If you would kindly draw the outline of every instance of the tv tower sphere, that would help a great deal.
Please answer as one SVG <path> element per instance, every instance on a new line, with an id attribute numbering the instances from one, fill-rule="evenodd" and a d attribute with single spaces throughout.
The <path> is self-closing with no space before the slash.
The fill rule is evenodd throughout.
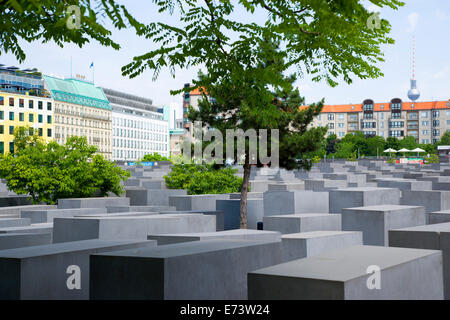
<path id="1" fill-rule="evenodd" d="M 408 98 L 414 102 L 419 99 L 420 95 L 420 93 L 418 89 L 417 90 L 416 81 L 417 80 L 411 79 L 411 87 L 409 91 L 408 92 Z"/>

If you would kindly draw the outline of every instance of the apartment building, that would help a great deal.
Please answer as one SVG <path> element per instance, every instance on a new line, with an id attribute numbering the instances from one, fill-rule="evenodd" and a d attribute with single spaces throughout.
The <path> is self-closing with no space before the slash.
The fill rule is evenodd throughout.
<path id="1" fill-rule="evenodd" d="M 54 112 L 55 124 L 55 133 L 54 138 L 59 143 L 65 143 L 70 136 L 85 136 L 90 144 L 98 147 L 98 153 L 102 154 L 106 159 L 112 160 L 112 114 L 111 107 L 102 89 L 89 82 L 79 79 L 67 78 L 69 79 L 62 79 L 44 75 L 45 87 L 51 94 L 55 102 Z"/>
<path id="2" fill-rule="evenodd" d="M 118 161 L 136 161 L 141 159 L 147 154 L 154 153 L 158 153 L 164 156 L 170 156 L 169 139 L 169 127 L 168 122 L 164 120 L 163 113 L 158 111 L 158 109 L 150 99 L 110 89 L 104 88 L 102 89 L 110 103 L 112 110 L 113 138 L 112 142 L 113 160 Z"/>
<path id="3" fill-rule="evenodd" d="M 403 102 L 400 98 L 396 98 L 386 103 L 376 103 L 370 99 L 364 100 L 362 104 L 333 105 L 325 105 L 320 115 L 315 118 L 311 126 L 324 126 L 328 125 L 328 135 L 332 134 L 336 134 L 338 138 L 344 137 L 347 133 L 351 133 L 357 131 L 361 131 L 368 137 L 377 135 L 385 138 L 390 137 L 396 137 L 400 139 L 406 136 L 412 136 L 420 143 L 436 143 L 444 133 L 450 129 L 450 99 L 446 101 L 416 102 Z"/>
<path id="4" fill-rule="evenodd" d="M 44 88 L 44 83 L 41 74 L 35 69 L 30 69 L 20 70 L 16 67 L 5 67 L 0 64 L 0 153 L 14 152 L 14 129 L 18 127 L 24 127 L 28 126 L 36 129 L 39 136 L 48 141 L 52 139 L 54 134 L 53 129 L 53 117 L 54 102 L 48 93 Z"/>

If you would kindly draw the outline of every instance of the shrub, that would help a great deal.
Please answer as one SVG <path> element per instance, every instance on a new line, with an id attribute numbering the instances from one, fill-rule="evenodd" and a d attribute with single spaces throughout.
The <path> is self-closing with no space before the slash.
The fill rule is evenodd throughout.
<path id="1" fill-rule="evenodd" d="M 242 178 L 235 176 L 237 169 L 227 168 L 216 169 L 214 165 L 179 164 L 173 166 L 171 171 L 168 175 L 164 176 L 167 188 L 172 189 L 186 189 L 188 194 L 192 195 L 203 194 L 216 194 L 240 192 L 242 185 Z"/>
<path id="2" fill-rule="evenodd" d="M 7 188 L 19 194 L 25 194 L 30 196 L 34 203 L 44 202 L 48 204 L 54 204 L 60 198 L 72 198 L 93 197 L 98 194 L 105 196 L 110 192 L 120 195 L 123 191 L 120 182 L 128 178 L 130 173 L 119 168 L 112 162 L 104 159 L 102 155 L 96 154 L 97 147 L 88 145 L 86 137 L 70 137 L 65 145 L 60 145 L 54 141 L 46 144 L 33 136 L 26 136 L 23 130 L 18 130 L 15 141 L 17 148 L 15 153 L 2 156 L 0 160 L 0 177 L 6 180 Z"/>
<path id="3" fill-rule="evenodd" d="M 425 158 L 425 162 L 428 163 L 439 163 L 439 156 L 435 154 L 430 154 L 430 156 Z"/>
<path id="4" fill-rule="evenodd" d="M 147 162 L 164 161 L 170 161 L 170 159 L 166 157 L 161 155 L 158 153 L 154 153 L 152 154 L 148 154 L 143 157 L 141 161 L 142 162 Z"/>

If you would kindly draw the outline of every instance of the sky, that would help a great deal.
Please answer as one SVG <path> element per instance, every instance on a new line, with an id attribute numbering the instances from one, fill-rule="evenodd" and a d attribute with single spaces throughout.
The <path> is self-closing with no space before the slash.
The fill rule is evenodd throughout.
<path id="1" fill-rule="evenodd" d="M 406 101 L 412 72 L 412 36 L 416 38 L 416 72 L 417 86 L 421 93 L 419 101 L 450 100 L 450 0 L 404 0 L 405 5 L 396 11 L 389 8 L 379 9 L 365 1 L 366 6 L 372 11 L 381 11 L 381 17 L 388 20 L 392 26 L 390 37 L 395 40 L 395 45 L 383 46 L 385 62 L 377 64 L 385 76 L 376 79 L 362 80 L 353 77 L 353 83 L 349 85 L 342 82 L 336 87 L 332 88 L 324 82 L 313 82 L 308 75 L 297 80 L 296 85 L 309 104 L 325 98 L 325 104 L 337 104 L 360 103 L 369 98 L 379 102 L 387 102 L 396 97 Z M 72 74 L 84 74 L 87 80 L 92 80 L 94 70 L 89 66 L 94 63 L 95 85 L 122 91 L 152 99 L 156 106 L 163 106 L 172 103 L 182 104 L 182 96 L 170 96 L 170 90 L 181 89 L 185 83 L 190 83 L 197 75 L 199 68 L 176 70 L 175 79 L 167 70 L 163 70 L 158 78 L 153 82 L 153 71 L 147 71 L 136 78 L 130 79 L 121 75 L 121 67 L 131 61 L 133 57 L 147 52 L 156 47 L 151 41 L 139 37 L 131 29 L 127 30 L 113 30 L 112 38 L 121 45 L 121 49 L 117 51 L 111 48 L 104 47 L 93 41 L 82 48 L 72 45 L 65 45 L 63 49 L 51 42 L 45 44 L 38 41 L 30 43 L 22 42 L 22 47 L 28 56 L 21 65 L 12 54 L 0 54 L 0 63 L 8 66 L 13 65 L 23 68 L 36 67 L 45 74 L 69 78 L 72 64 Z M 173 23 L 177 17 L 160 16 L 151 0 L 121 0 L 132 14 L 141 22 L 162 21 Z M 263 21 L 265 15 L 257 14 L 252 20 Z M 246 19 L 245 13 L 235 12 L 239 18 Z"/>

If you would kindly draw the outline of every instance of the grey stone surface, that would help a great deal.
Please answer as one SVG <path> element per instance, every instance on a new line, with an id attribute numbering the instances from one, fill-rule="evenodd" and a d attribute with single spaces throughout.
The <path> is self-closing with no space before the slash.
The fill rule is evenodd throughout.
<path id="1" fill-rule="evenodd" d="M 182 299 L 191 300 L 228 299 L 247 299 L 247 273 L 252 270 L 279 263 L 281 259 L 281 242 L 270 242 L 243 240 L 206 240 L 159 246 L 155 248 L 119 251 L 92 255 L 90 272 L 91 280 L 90 299 Z"/>
<path id="2" fill-rule="evenodd" d="M 248 298 L 254 300 L 263 300 L 267 299 L 280 300 L 315 300 L 319 299 L 332 300 L 382 300 L 399 299 L 412 300 L 443 299 L 442 253 L 440 251 L 372 246 L 355 246 L 322 253 L 316 256 L 309 257 L 253 271 L 248 274 Z M 369 289 L 367 282 L 374 273 L 367 272 L 368 266 L 377 265 L 380 269 L 381 289 Z"/>
<path id="3" fill-rule="evenodd" d="M 258 230 L 238 229 L 234 230 L 231 230 L 215 232 L 195 233 L 173 234 L 151 235 L 147 236 L 149 240 L 157 240 L 158 245 L 162 245 L 193 241 L 200 241 L 218 239 L 252 240 L 259 241 L 281 241 L 281 235 L 279 232 Z"/>
<path id="4" fill-rule="evenodd" d="M 277 231 L 285 234 L 315 231 L 341 231 L 341 216 L 337 214 L 310 213 L 308 214 L 292 214 L 286 215 L 264 216 L 264 230 Z"/>
<path id="5" fill-rule="evenodd" d="M 107 206 L 106 209 L 108 213 L 132 212 L 151 212 L 170 211 L 175 211 L 176 209 L 175 207 L 167 206 Z"/>
<path id="6" fill-rule="evenodd" d="M 224 212 L 224 230 L 240 229 L 240 200 L 230 199 L 228 200 L 216 200 L 216 208 Z M 263 199 L 247 199 L 247 228 L 252 229 L 257 229 L 257 223 L 263 220 L 264 211 L 263 206 Z"/>
<path id="7" fill-rule="evenodd" d="M 0 207 L 23 206 L 26 205 L 31 205 L 32 202 L 27 196 L 23 195 L 9 195 L 7 196 L 0 196 Z"/>
<path id="8" fill-rule="evenodd" d="M 268 216 L 280 214 L 307 213 L 309 212 L 328 213 L 329 211 L 329 192 L 297 191 L 291 191 L 289 192 L 265 192 L 263 197 L 264 201 L 264 216 Z"/>
<path id="9" fill-rule="evenodd" d="M 53 242 L 56 243 L 92 239 L 116 240 L 119 239 L 132 239 L 145 240 L 149 234 L 179 233 L 196 232 L 210 232 L 215 231 L 216 225 L 215 216 L 198 214 L 170 214 L 165 215 L 135 216 L 109 217 L 87 217 L 65 218 L 56 218 L 54 221 Z"/>
<path id="10" fill-rule="evenodd" d="M 348 186 L 346 180 L 337 180 L 317 179 L 309 179 L 305 180 L 305 190 L 321 191 L 325 191 L 330 190 L 341 188 L 345 188 Z"/>
<path id="11" fill-rule="evenodd" d="M 438 211 L 430 213 L 429 218 L 429 222 L 430 224 L 443 223 L 450 222 L 450 210 L 444 210 L 442 211 Z"/>
<path id="12" fill-rule="evenodd" d="M 351 231 L 363 231 L 363 243 L 366 245 L 373 245 L 384 246 L 388 244 L 388 230 L 393 229 L 414 226 L 424 225 L 426 220 L 425 211 L 424 207 L 416 206 L 394 205 L 380 205 L 376 206 L 371 206 L 351 208 L 346 208 L 342 209 L 342 230 Z"/>
<path id="13" fill-rule="evenodd" d="M 438 211 L 446 210 L 450 209 L 450 191 L 438 191 L 434 190 L 432 191 L 403 191 L 402 195 L 401 204 L 408 205 L 415 205 L 424 206 L 427 213 Z"/>
<path id="14" fill-rule="evenodd" d="M 156 246 L 156 241 L 116 241 L 88 240 L 59 244 L 55 244 L 6 250 L 0 250 L 0 299 L 17 300 L 21 299 L 52 300 L 57 299 L 72 300 L 89 299 L 89 255 L 114 250 L 134 249 Z M 72 265 L 80 267 L 81 281 L 81 289 L 69 290 L 67 286 L 68 279 L 71 274 L 67 274 L 67 268 Z"/>
<path id="15" fill-rule="evenodd" d="M 186 195 L 186 190 L 166 189 L 160 189 L 162 190 L 154 189 L 146 189 L 138 188 L 136 189 L 130 189 L 126 190 L 126 195 L 130 200 L 130 204 L 134 206 L 169 206 L 169 197 L 177 195 Z"/>
<path id="16" fill-rule="evenodd" d="M 104 208 L 107 206 L 126 206 L 130 205 L 130 199 L 123 197 L 100 197 L 96 198 L 83 198 L 61 199 L 58 200 L 58 209 L 84 208 Z"/>
<path id="17" fill-rule="evenodd" d="M 189 214 L 191 213 L 196 214 L 200 213 L 204 215 L 210 215 L 215 216 L 216 222 L 216 231 L 224 231 L 224 220 L 225 222 L 224 214 L 223 210 L 208 211 L 204 210 L 192 210 L 190 211 L 161 211 L 160 213 L 161 215 L 168 214 Z"/>
<path id="18" fill-rule="evenodd" d="M 315 255 L 325 252 L 345 247 L 363 244 L 362 239 L 362 232 L 354 231 L 351 232 L 347 231 L 314 231 L 310 232 L 287 234 L 282 235 L 283 255 L 283 261 L 285 262 Z"/>
<path id="19" fill-rule="evenodd" d="M 52 233 L 4 233 L 0 235 L 0 250 L 33 246 L 37 246 L 41 245 L 50 244 L 52 243 Z"/>
<path id="20" fill-rule="evenodd" d="M 229 194 L 206 194 L 204 195 L 187 195 L 169 196 L 169 205 L 175 207 L 177 211 L 203 210 L 212 211 L 216 211 L 216 200 L 222 200 L 229 199 Z"/>
<path id="21" fill-rule="evenodd" d="M 330 190 L 329 195 L 329 205 L 331 213 L 341 213 L 343 208 L 347 208 L 378 205 L 389 204 L 400 204 L 400 190 L 393 188 L 384 188 L 362 187 L 356 188 L 349 188 L 333 190 Z"/>
<path id="22" fill-rule="evenodd" d="M 11 227 L 26 226 L 31 224 L 31 223 L 30 219 L 26 218 L 0 218 L 0 228 Z"/>
<path id="23" fill-rule="evenodd" d="M 22 210 L 35 210 L 56 209 L 56 205 L 24 205 L 26 206 L 21 206 L 1 207 L 0 210 L 0 217 L 11 217 L 11 218 L 15 217 L 19 218 Z"/>
<path id="24" fill-rule="evenodd" d="M 36 224 L 28 225 L 24 226 L 8 227 L 0 228 L 0 234 L 5 233 L 52 233 L 53 227 L 53 223 L 40 223 Z"/>
<path id="25" fill-rule="evenodd" d="M 53 222 L 53 219 L 57 217 L 72 217 L 76 215 L 85 214 L 83 215 L 93 214 L 106 213 L 106 208 L 77 208 L 73 209 L 56 209 L 34 210 L 21 210 L 21 217 L 30 219 L 32 224 L 39 223 Z"/>
<path id="26" fill-rule="evenodd" d="M 445 299 L 450 300 L 450 222 L 446 223 L 443 223 L 406 228 L 398 229 L 389 231 L 389 245 L 393 247 L 415 248 L 422 249 L 427 249 L 442 250 L 443 258 L 444 291 Z"/>
<path id="27" fill-rule="evenodd" d="M 268 186 L 268 190 L 266 190 L 270 192 L 277 191 L 281 192 L 284 191 L 303 190 L 305 190 L 305 182 L 297 181 L 299 182 L 283 183 L 269 184 Z"/>

